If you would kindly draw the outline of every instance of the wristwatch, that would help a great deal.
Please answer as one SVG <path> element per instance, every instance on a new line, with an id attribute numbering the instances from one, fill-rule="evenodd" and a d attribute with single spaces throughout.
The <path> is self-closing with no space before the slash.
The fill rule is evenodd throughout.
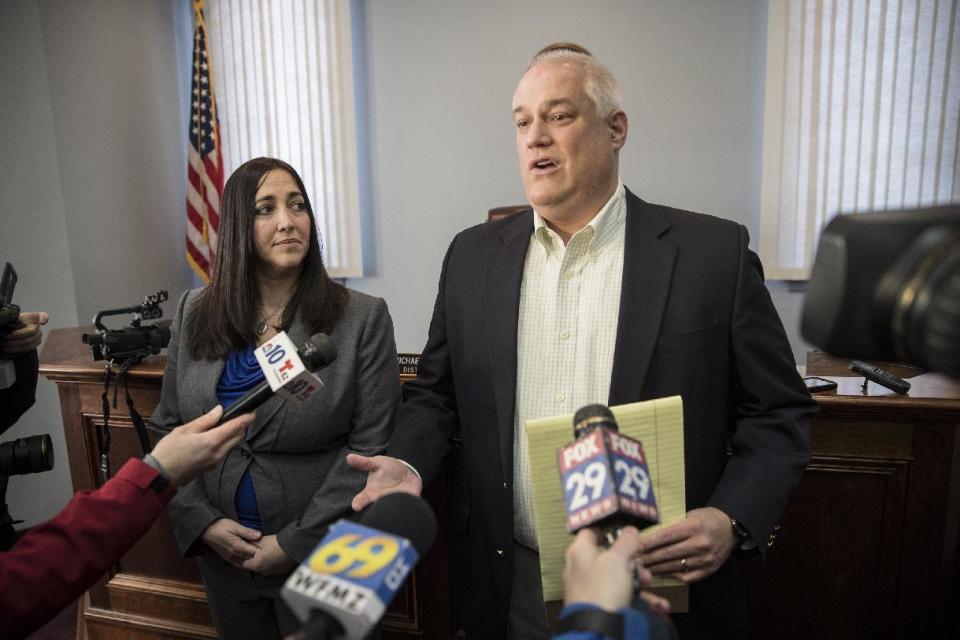
<path id="1" fill-rule="evenodd" d="M 756 544 L 749 532 L 746 529 L 739 521 L 732 517 L 730 521 L 733 532 L 737 541 L 737 548 L 745 550 L 754 548 Z"/>
<path id="2" fill-rule="evenodd" d="M 170 477 L 168 472 L 158 460 L 150 453 L 146 453 L 142 460 L 146 464 L 157 471 L 157 476 L 149 483 L 149 488 L 161 495 L 166 490 L 170 483 Z"/>
<path id="3" fill-rule="evenodd" d="M 613 613 L 600 609 L 581 609 L 565 616 L 556 622 L 556 633 L 561 634 L 567 632 L 581 632 L 594 633 L 617 640 L 624 640 L 624 617 L 618 613 Z"/>

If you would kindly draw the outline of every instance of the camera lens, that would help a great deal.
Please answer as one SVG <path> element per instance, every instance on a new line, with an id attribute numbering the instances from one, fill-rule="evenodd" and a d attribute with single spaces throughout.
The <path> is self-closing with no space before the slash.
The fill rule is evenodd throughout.
<path id="1" fill-rule="evenodd" d="M 54 457 L 51 437 L 47 434 L 22 438 L 0 444 L 0 475 L 8 476 L 42 472 L 52 469 L 54 464 Z"/>
<path id="2" fill-rule="evenodd" d="M 878 285 L 876 297 L 878 316 L 888 320 L 887 328 L 878 325 L 878 329 L 887 329 L 891 346 L 899 360 L 916 363 L 926 368 L 960 378 L 960 233 L 947 227 L 933 227 L 920 234 L 887 272 Z"/>

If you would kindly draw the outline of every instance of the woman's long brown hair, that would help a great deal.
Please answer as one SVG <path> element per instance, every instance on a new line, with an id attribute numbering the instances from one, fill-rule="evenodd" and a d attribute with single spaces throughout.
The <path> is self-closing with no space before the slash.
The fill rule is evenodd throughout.
<path id="1" fill-rule="evenodd" d="M 347 299 L 346 289 L 332 280 L 325 269 L 312 206 L 299 174 L 289 164 L 277 159 L 260 157 L 244 163 L 228 179 L 222 195 L 220 225 L 214 269 L 210 284 L 199 295 L 185 321 L 189 352 L 194 359 L 223 358 L 232 350 L 257 342 L 255 327 L 258 321 L 257 311 L 261 302 L 255 276 L 257 258 L 254 244 L 255 196 L 266 175 L 273 170 L 283 170 L 290 174 L 302 194 L 311 223 L 310 238 L 295 290 L 282 315 L 281 324 L 284 329 L 288 328 L 298 313 L 311 334 L 318 332 L 329 332 L 343 313 Z"/>

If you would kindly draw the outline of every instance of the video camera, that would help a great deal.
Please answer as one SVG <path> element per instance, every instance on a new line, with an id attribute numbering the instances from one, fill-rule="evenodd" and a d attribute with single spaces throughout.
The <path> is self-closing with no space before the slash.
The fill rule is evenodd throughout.
<path id="1" fill-rule="evenodd" d="M 52 469 L 54 464 L 54 456 L 52 440 L 49 434 L 40 435 L 21 438 L 0 444 L 0 476 L 9 476 L 43 472 Z"/>
<path id="2" fill-rule="evenodd" d="M 171 335 L 169 320 L 141 326 L 142 320 L 154 320 L 162 317 L 163 313 L 160 304 L 168 299 L 167 291 L 161 290 L 145 297 L 143 304 L 98 312 L 93 321 L 98 333 L 81 335 L 83 342 L 91 346 L 94 361 L 105 360 L 104 389 L 102 397 L 103 415 L 102 429 L 97 431 L 98 447 L 100 454 L 102 479 L 105 483 L 110 477 L 110 429 L 109 424 L 111 405 L 108 395 L 112 380 L 114 384 L 114 394 L 112 407 L 116 408 L 118 387 L 122 384 L 125 389 L 129 414 L 144 453 L 148 453 L 151 449 L 149 439 L 143 419 L 136 410 L 129 390 L 127 374 L 132 366 L 146 356 L 159 354 L 169 343 Z M 109 329 L 102 323 L 104 317 L 133 314 L 130 326 L 122 329 Z"/>
<path id="3" fill-rule="evenodd" d="M 13 525 L 21 522 L 11 518 L 6 501 L 6 494 L 9 476 L 43 472 L 52 469 L 54 464 L 54 456 L 52 440 L 50 434 L 41 434 L 0 443 L 0 552 L 8 549 L 18 537 Z M 18 279 L 16 271 L 10 263 L 6 263 L 0 280 L 0 340 L 20 326 L 20 307 L 11 301 Z M 0 363 L 6 365 L 12 373 L 14 368 L 11 361 L 5 360 Z"/>
<path id="4" fill-rule="evenodd" d="M 960 205 L 933 208 L 836 216 L 826 227 L 821 235 L 804 305 L 801 332 L 806 340 L 834 355 L 873 360 L 902 362 L 960 378 Z"/>
<path id="5" fill-rule="evenodd" d="M 93 320 L 98 333 L 81 335 L 83 342 L 91 346 L 94 361 L 106 360 L 115 364 L 121 364 L 127 361 L 137 361 L 148 355 L 156 355 L 170 343 L 170 320 L 142 326 L 141 321 L 161 318 L 163 314 L 160 304 L 168 299 L 167 291 L 161 290 L 155 294 L 146 296 L 142 304 L 124 308 L 100 311 Z M 129 327 L 112 330 L 103 325 L 102 318 L 125 314 L 133 314 L 133 319 Z"/>
<path id="6" fill-rule="evenodd" d="M 17 540 L 18 534 L 13 525 L 23 522 L 12 518 L 6 500 L 6 495 L 9 476 L 43 472 L 53 469 L 54 455 L 52 439 L 47 433 L 35 436 L 21 438 L 0 444 L 0 552 L 8 550 Z"/>

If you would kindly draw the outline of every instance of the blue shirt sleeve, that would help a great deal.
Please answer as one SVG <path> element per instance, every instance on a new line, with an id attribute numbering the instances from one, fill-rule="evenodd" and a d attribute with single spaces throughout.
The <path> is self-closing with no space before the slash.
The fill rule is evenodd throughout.
<path id="1" fill-rule="evenodd" d="M 624 640 L 649 640 L 649 625 L 645 615 L 636 610 L 628 607 L 617 610 L 624 618 Z M 593 632 L 570 631 L 553 636 L 552 640 L 610 640 L 609 636 Z M 560 613 L 559 619 L 563 619 L 576 611 L 599 608 L 591 604 L 583 603 L 574 603 L 564 607 Z"/>

